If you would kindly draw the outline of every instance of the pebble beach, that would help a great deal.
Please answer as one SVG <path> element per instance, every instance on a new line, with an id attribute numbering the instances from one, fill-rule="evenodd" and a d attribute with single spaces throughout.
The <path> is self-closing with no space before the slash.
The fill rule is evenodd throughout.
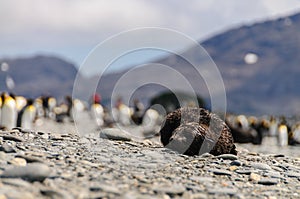
<path id="1" fill-rule="evenodd" d="M 10 131 L 0 131 L 0 199 L 11 198 L 102 198 L 183 198 L 187 199 L 206 198 L 265 198 L 269 199 L 282 198 L 300 198 L 300 155 L 298 147 L 278 148 L 272 139 L 266 139 L 262 145 L 242 144 L 237 144 L 238 155 L 225 154 L 218 156 L 207 154 L 193 157 L 182 155 L 162 147 L 158 137 L 147 139 L 139 139 L 135 136 L 119 133 L 118 129 L 108 129 L 96 130 L 90 126 L 81 126 L 91 133 L 80 134 L 75 129 L 73 123 L 59 124 L 49 121 L 45 121 L 33 130 L 29 130 L 17 128 Z M 139 131 L 133 128 L 127 131 Z"/>

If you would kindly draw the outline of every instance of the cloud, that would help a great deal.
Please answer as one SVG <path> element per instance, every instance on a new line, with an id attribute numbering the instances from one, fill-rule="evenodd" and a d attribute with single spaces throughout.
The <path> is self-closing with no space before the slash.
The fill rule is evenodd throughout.
<path id="1" fill-rule="evenodd" d="M 2 44 L 0 48 L 0 56 L 7 53 L 14 54 L 30 52 L 47 51 L 57 53 L 61 53 L 71 58 L 80 56 L 84 58 L 85 54 L 98 43 L 111 36 L 125 30 L 146 26 L 151 26 L 169 28 L 182 32 L 196 39 L 202 39 L 222 30 L 227 29 L 236 25 L 262 19 L 268 17 L 272 17 L 285 14 L 296 10 L 300 10 L 300 2 L 297 0 L 246 0 L 242 1 L 238 0 L 228 0 L 224 1 L 214 0 L 198 1 L 200 0 L 192 0 L 184 2 L 180 0 L 111 0 L 107 1 L 103 0 L 46 0 L 42 1 L 30 0 L 0 0 L 0 43 Z M 77 62 L 83 58 L 78 58 Z"/>

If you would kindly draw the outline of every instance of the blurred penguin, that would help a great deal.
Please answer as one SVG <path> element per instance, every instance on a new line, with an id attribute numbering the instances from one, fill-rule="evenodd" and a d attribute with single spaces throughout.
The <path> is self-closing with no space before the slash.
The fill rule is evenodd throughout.
<path id="1" fill-rule="evenodd" d="M 0 130 L 4 129 L 4 128 L 1 124 L 1 116 L 2 102 L 2 96 L 0 96 Z"/>
<path id="2" fill-rule="evenodd" d="M 236 125 L 240 128 L 244 130 L 248 130 L 249 128 L 249 123 L 247 117 L 244 115 L 240 115 L 236 117 Z"/>
<path id="3" fill-rule="evenodd" d="M 132 117 L 131 118 L 136 125 L 140 125 L 141 124 L 143 120 L 144 110 L 144 106 L 138 99 L 134 99 L 134 104 Z"/>
<path id="4" fill-rule="evenodd" d="M 288 128 L 286 124 L 283 123 L 279 125 L 278 128 L 278 145 L 284 147 L 282 146 L 287 146 L 288 144 Z"/>
<path id="5" fill-rule="evenodd" d="M 55 114 L 54 109 L 57 105 L 57 102 L 55 98 L 53 97 L 49 97 L 48 100 L 48 117 L 54 120 L 55 118 Z"/>
<path id="6" fill-rule="evenodd" d="M 294 124 L 292 128 L 290 133 L 289 134 L 289 145 L 299 145 L 300 143 L 300 123 L 295 123 L 297 124 Z"/>
<path id="7" fill-rule="evenodd" d="M 20 127 L 27 129 L 32 129 L 32 125 L 34 122 L 36 118 L 36 109 L 34 105 L 33 106 L 34 101 L 31 99 L 27 99 L 27 103 L 26 104 L 23 108 L 19 113 L 18 115 L 17 126 Z"/>
<path id="8" fill-rule="evenodd" d="M 130 108 L 126 105 L 123 102 L 122 97 L 118 98 L 114 109 L 112 111 L 113 116 L 114 120 L 124 126 L 127 126 L 131 124 L 131 118 L 132 112 Z"/>
<path id="9" fill-rule="evenodd" d="M 225 121 L 227 125 L 230 129 L 235 143 L 244 143 L 261 144 L 263 139 L 263 128 L 262 123 L 258 122 L 257 118 L 252 118 L 249 125 L 247 118 L 245 116 L 241 116 L 236 118 L 234 123 L 230 122 L 231 121 L 227 120 L 231 118 L 226 117 Z"/>
<path id="10" fill-rule="evenodd" d="M 159 135 L 160 125 L 161 118 L 160 117 L 159 112 L 154 109 L 149 108 L 145 113 L 142 121 L 143 133 L 145 137 L 152 137 L 158 135 Z"/>
<path id="11" fill-rule="evenodd" d="M 269 129 L 269 136 L 275 137 L 276 135 L 277 137 L 277 129 L 279 124 L 278 123 L 278 122 L 274 116 L 271 116 L 270 119 L 269 124 L 270 122 Z"/>
<path id="12" fill-rule="evenodd" d="M 92 101 L 90 109 L 91 113 L 91 117 L 95 120 L 98 128 L 104 126 L 104 117 L 105 115 L 104 110 L 101 104 L 101 96 L 97 93 L 92 96 Z"/>
<path id="13" fill-rule="evenodd" d="M 17 111 L 15 99 L 14 100 L 14 95 L 8 95 L 7 93 L 3 93 L 1 96 L 2 100 L 1 115 L 1 126 L 2 126 L 8 129 L 12 129 L 12 128 L 16 127 L 17 119 Z"/>
<path id="14" fill-rule="evenodd" d="M 27 101 L 25 97 L 21 96 L 15 96 L 16 106 L 18 112 L 22 110 L 24 106 L 26 106 Z"/>

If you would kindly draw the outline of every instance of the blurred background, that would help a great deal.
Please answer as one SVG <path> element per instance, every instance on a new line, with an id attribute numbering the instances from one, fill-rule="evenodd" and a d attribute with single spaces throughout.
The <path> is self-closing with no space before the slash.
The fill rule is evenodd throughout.
<path id="1" fill-rule="evenodd" d="M 176 30 L 198 41 L 205 49 L 213 59 L 220 71 L 224 81 L 227 97 L 227 111 L 238 114 L 265 115 L 299 115 L 300 111 L 300 55 L 300 1 L 296 0 L 232 0 L 222 1 L 210 0 L 202 1 L 192 0 L 187 2 L 170 0 L 164 1 L 128 0 L 118 1 L 50 0 L 40 1 L 26 0 L 22 1 L 12 0 L 0 0 L 0 62 L 1 66 L 0 79 L 0 91 L 8 91 L 16 94 L 34 98 L 45 94 L 61 99 L 67 95 L 71 95 L 73 83 L 79 67 L 92 49 L 98 44 L 111 36 L 130 29 L 145 27 L 158 27 Z M 122 57 L 113 63 L 115 70 L 101 79 L 97 90 L 100 94 L 104 103 L 109 101 L 115 81 L 130 68 L 148 62 L 162 63 L 181 71 L 197 90 L 197 94 L 203 99 L 205 106 L 210 107 L 210 97 L 205 84 L 195 77 L 193 71 L 188 69 L 188 64 L 178 56 L 157 50 L 141 50 Z M 148 85 L 138 89 L 134 97 L 140 99 L 146 106 L 161 92 L 166 92 L 165 88 L 155 85 Z M 78 75 L 85 79 L 83 89 L 95 80 L 94 68 Z M 178 46 L 174 44 L 173 49 L 182 49 L 182 54 L 191 56 L 201 64 L 201 60 L 197 59 L 192 46 Z"/>

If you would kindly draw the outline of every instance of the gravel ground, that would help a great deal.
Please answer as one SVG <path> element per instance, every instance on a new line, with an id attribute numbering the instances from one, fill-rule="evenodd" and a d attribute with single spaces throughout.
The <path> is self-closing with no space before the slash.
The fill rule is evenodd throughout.
<path id="1" fill-rule="evenodd" d="M 84 122 L 78 127 L 86 131 L 78 133 L 71 123 L 63 124 L 57 124 L 51 121 L 42 121 L 33 131 L 18 129 L 11 131 L 0 131 L 0 198 L 131 198 L 195 198 L 300 198 L 300 162 L 298 148 L 287 149 L 294 151 L 291 156 L 285 154 L 286 148 L 278 151 L 272 149 L 277 145 L 270 145 L 270 154 L 256 152 L 269 152 L 259 146 L 247 145 L 238 145 L 238 156 L 228 154 L 217 156 L 206 154 L 195 157 L 180 155 L 161 146 L 157 139 L 143 140 L 138 134 L 139 128 L 127 128 L 131 132 L 135 131 L 133 140 L 126 134 L 124 135 L 116 130 L 103 130 L 100 138 L 99 132 L 94 129 L 93 125 L 86 126 Z M 110 137 L 115 140 L 106 139 Z"/>

